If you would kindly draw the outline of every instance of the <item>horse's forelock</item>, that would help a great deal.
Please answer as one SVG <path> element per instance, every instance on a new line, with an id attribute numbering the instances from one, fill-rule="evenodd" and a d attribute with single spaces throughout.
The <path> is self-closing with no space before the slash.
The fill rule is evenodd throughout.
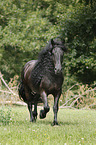
<path id="1" fill-rule="evenodd" d="M 66 47 L 64 43 L 65 42 L 59 39 L 58 41 L 57 37 L 55 40 L 54 38 L 54 47 L 58 46 L 59 47 L 64 51 L 66 51 Z"/>

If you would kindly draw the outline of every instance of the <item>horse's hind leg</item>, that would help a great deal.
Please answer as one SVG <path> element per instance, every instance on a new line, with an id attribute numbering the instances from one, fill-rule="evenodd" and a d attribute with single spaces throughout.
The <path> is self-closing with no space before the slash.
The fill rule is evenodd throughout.
<path id="1" fill-rule="evenodd" d="M 49 112 L 50 108 L 47 101 L 47 96 L 45 92 L 46 91 L 42 91 L 41 96 L 43 100 L 44 106 L 44 110 L 40 110 L 40 119 L 41 119 L 45 118 L 47 113 Z"/>
<path id="2" fill-rule="evenodd" d="M 33 122 L 34 120 L 33 114 L 32 111 L 32 104 L 30 100 L 31 96 L 31 91 L 28 86 L 25 86 L 25 93 L 27 101 L 28 108 L 30 115 L 30 122 Z"/>
<path id="3" fill-rule="evenodd" d="M 30 115 L 30 122 L 33 122 L 34 120 L 34 119 L 32 111 L 32 103 L 30 101 L 28 104 L 28 108 Z"/>
<path id="4" fill-rule="evenodd" d="M 34 121 L 36 121 L 38 113 L 37 112 L 37 104 L 38 103 L 34 104 L 34 111 L 31 113 L 33 113 Z"/>

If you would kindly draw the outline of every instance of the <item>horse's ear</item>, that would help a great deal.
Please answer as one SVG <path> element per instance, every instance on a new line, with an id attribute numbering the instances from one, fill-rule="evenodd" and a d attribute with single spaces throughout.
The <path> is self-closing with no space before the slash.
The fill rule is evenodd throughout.
<path id="1" fill-rule="evenodd" d="M 51 38 L 49 42 L 50 46 L 49 50 L 50 56 L 52 53 L 54 42 L 53 38 L 52 40 Z"/>

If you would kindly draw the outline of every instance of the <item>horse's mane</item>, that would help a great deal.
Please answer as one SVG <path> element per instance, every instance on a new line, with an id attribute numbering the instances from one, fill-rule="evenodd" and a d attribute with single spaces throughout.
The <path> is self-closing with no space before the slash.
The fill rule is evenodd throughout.
<path id="1" fill-rule="evenodd" d="M 46 54 L 47 56 L 48 52 L 50 52 L 52 49 L 51 39 L 44 49 L 40 51 L 38 58 L 38 60 L 40 60 L 44 58 L 45 56 Z"/>
<path id="2" fill-rule="evenodd" d="M 36 64 L 34 68 L 31 73 L 31 79 L 33 86 L 37 86 L 38 87 L 43 76 L 46 74 L 49 76 L 47 77 L 52 77 L 52 79 L 55 73 L 54 70 L 54 65 L 51 53 L 53 51 L 51 50 L 55 48 L 53 47 L 60 47 L 63 51 L 64 43 L 62 43 L 59 39 L 57 42 L 57 39 L 51 39 L 44 49 L 40 51 L 42 52 L 39 53 L 39 56 Z"/>

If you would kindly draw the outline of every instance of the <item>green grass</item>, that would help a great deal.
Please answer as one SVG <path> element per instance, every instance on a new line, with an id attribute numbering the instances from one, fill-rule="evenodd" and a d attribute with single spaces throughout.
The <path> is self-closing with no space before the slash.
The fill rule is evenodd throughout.
<path id="1" fill-rule="evenodd" d="M 37 121 L 36 123 L 30 123 L 29 120 L 29 113 L 27 109 L 27 107 L 11 107 L 11 116 L 9 124 L 7 124 L 5 125 L 1 123 L 0 130 L 0 145 L 46 145 L 96 145 L 96 111 L 94 110 L 80 110 L 64 109 L 60 109 L 58 113 L 58 121 L 60 125 L 61 126 L 56 126 L 52 127 L 51 124 L 53 120 L 53 112 L 51 108 L 51 110 L 48 114 L 45 120 L 40 120 L 38 116 Z M 38 114 L 40 110 L 41 109 L 38 109 Z M 4 108 L 7 109 L 7 108 L 8 107 Z M 0 109 L 2 108 L 1 106 Z"/>

